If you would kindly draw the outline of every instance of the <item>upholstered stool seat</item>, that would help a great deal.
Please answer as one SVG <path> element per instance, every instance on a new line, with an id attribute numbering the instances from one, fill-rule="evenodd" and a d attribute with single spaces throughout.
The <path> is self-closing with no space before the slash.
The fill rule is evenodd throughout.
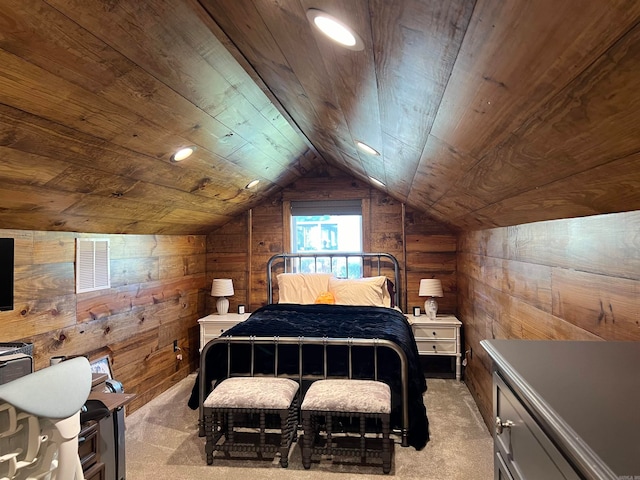
<path id="1" fill-rule="evenodd" d="M 370 380 L 340 379 L 317 380 L 309 387 L 301 406 L 301 413 L 304 435 L 302 454 L 303 466 L 310 469 L 312 454 L 346 456 L 359 455 L 364 462 L 367 457 L 382 457 L 383 473 L 389 473 L 391 466 L 391 449 L 390 428 L 391 394 L 389 386 L 382 382 Z M 334 435 L 332 423 L 334 417 L 357 417 L 359 421 L 359 447 L 339 447 L 334 441 Z M 381 424 L 382 438 L 382 449 L 367 448 L 366 427 L 366 419 L 379 419 Z M 319 421 L 323 417 L 326 437 L 323 447 L 315 441 L 319 433 Z"/>
<path id="2" fill-rule="evenodd" d="M 297 424 L 297 403 L 299 387 L 298 383 L 290 379 L 271 377 L 233 377 L 224 380 L 210 393 L 203 405 L 206 442 L 205 448 L 208 464 L 213 464 L 213 451 L 234 451 L 266 453 L 279 451 L 281 455 L 280 462 L 282 467 L 287 467 L 289 449 L 296 436 Z M 259 435 L 258 442 L 244 442 L 236 441 L 237 435 L 236 428 L 250 425 L 245 421 L 241 421 L 244 413 L 248 416 L 258 416 L 259 424 Z M 266 442 L 267 415 L 279 415 L 280 440 L 277 446 Z M 219 445 L 219 440 L 224 435 L 226 439 Z"/>

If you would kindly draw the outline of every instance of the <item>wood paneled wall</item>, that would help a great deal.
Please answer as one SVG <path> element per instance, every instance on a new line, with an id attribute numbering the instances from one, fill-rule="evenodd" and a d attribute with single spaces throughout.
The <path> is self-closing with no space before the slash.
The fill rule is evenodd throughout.
<path id="1" fill-rule="evenodd" d="M 473 349 L 464 377 L 488 426 L 492 424 L 491 362 L 480 345 L 480 340 L 493 338 L 583 340 L 640 340 L 640 211 L 536 223 L 464 233 L 458 237 L 458 259 L 459 316 L 464 325 L 466 349 Z"/>
<path id="2" fill-rule="evenodd" d="M 99 235 L 18 230 L 0 230 L 0 237 L 15 237 L 14 311 L 0 312 L 0 342 L 33 342 L 35 366 L 37 370 L 48 366 L 50 357 L 57 355 L 87 355 L 91 360 L 107 354 L 111 357 L 115 378 L 122 382 L 126 392 L 138 394 L 128 408 L 132 412 L 195 370 L 198 358 L 199 334 L 197 321 L 205 310 L 206 273 L 205 236 L 177 235 Z M 75 294 L 75 238 L 80 237 L 110 238 L 111 268 L 111 289 Z M 177 341 L 184 359 L 179 362 L 173 350 L 173 340 Z"/>
<path id="3" fill-rule="evenodd" d="M 246 304 L 250 312 L 267 303 L 266 265 L 270 256 L 287 250 L 285 230 L 288 223 L 283 210 L 283 203 L 293 200 L 363 199 L 363 237 L 365 250 L 392 253 L 401 263 L 401 306 L 424 305 L 424 299 L 418 296 L 419 279 L 424 278 L 442 278 L 445 295 L 439 302 L 441 313 L 455 313 L 457 302 L 456 271 L 456 235 L 427 216 L 409 209 L 404 212 L 404 206 L 389 196 L 339 171 L 326 168 L 291 184 L 282 193 L 213 232 L 207 236 L 207 282 L 216 277 L 232 277 L 234 282 L 235 295 L 230 300 L 230 311 L 236 311 L 238 304 Z M 210 312 L 215 312 L 214 299 L 210 299 L 207 307 Z"/>

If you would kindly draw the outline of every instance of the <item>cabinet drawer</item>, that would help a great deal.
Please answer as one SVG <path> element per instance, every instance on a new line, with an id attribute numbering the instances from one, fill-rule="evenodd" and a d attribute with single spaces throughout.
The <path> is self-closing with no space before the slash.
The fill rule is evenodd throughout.
<path id="1" fill-rule="evenodd" d="M 98 422 L 90 422 L 90 423 L 83 425 L 78 436 L 78 453 L 83 470 L 86 470 L 98 461 L 98 444 L 99 440 L 98 433 Z"/>
<path id="2" fill-rule="evenodd" d="M 416 339 L 416 343 L 420 354 L 456 354 L 456 346 L 455 341 L 436 341 L 428 340 Z"/>
<path id="3" fill-rule="evenodd" d="M 85 480 L 106 480 L 105 475 L 105 463 L 98 463 L 94 465 L 89 469 L 84 472 L 84 476 Z"/>
<path id="4" fill-rule="evenodd" d="M 425 325 L 419 325 L 415 324 L 417 325 L 413 325 L 414 336 L 417 338 L 421 338 L 426 339 L 426 338 L 441 339 L 456 339 L 456 327 L 433 326 Z"/>
<path id="5" fill-rule="evenodd" d="M 522 480 L 514 477 L 508 469 L 505 462 L 502 457 L 499 451 L 495 452 L 494 473 L 495 480 Z"/>
<path id="6" fill-rule="evenodd" d="M 496 416 L 503 423 L 510 422 L 511 426 L 498 433 L 498 428 L 494 432 L 494 438 L 496 453 L 496 459 L 501 465 L 496 464 L 496 471 L 508 470 L 510 477 L 504 476 L 499 478 L 561 480 L 576 480 L 580 478 L 568 462 L 542 430 L 519 400 L 515 394 L 506 384 L 498 374 L 494 374 L 494 408 Z"/>

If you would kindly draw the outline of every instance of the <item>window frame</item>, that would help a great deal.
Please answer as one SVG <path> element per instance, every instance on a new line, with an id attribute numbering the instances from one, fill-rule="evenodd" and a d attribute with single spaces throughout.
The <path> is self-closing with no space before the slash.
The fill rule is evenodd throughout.
<path id="1" fill-rule="evenodd" d="M 284 229 L 283 242 L 283 248 L 284 252 L 292 253 L 292 216 L 291 201 L 320 201 L 325 199 L 294 198 L 283 200 L 283 225 Z M 347 197 L 343 200 L 359 200 L 361 203 L 361 230 L 362 252 L 370 252 L 370 201 L 368 198 L 356 197 Z M 335 199 L 339 201 L 344 199 Z"/>

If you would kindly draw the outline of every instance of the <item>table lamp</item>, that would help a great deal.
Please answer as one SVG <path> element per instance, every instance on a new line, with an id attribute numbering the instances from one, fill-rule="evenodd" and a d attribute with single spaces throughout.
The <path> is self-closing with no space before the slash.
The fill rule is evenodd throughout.
<path id="1" fill-rule="evenodd" d="M 220 315 L 224 315 L 228 313 L 229 306 L 229 302 L 226 297 L 234 295 L 234 291 L 233 286 L 232 279 L 213 279 L 212 287 L 211 292 L 211 296 L 218 297 L 216 303 L 217 313 Z"/>
<path id="2" fill-rule="evenodd" d="M 422 279 L 420 283 L 419 296 L 424 296 L 429 297 L 425 302 L 425 312 L 431 320 L 435 321 L 438 307 L 435 297 L 442 297 L 443 293 L 441 281 L 437 279 Z"/>

